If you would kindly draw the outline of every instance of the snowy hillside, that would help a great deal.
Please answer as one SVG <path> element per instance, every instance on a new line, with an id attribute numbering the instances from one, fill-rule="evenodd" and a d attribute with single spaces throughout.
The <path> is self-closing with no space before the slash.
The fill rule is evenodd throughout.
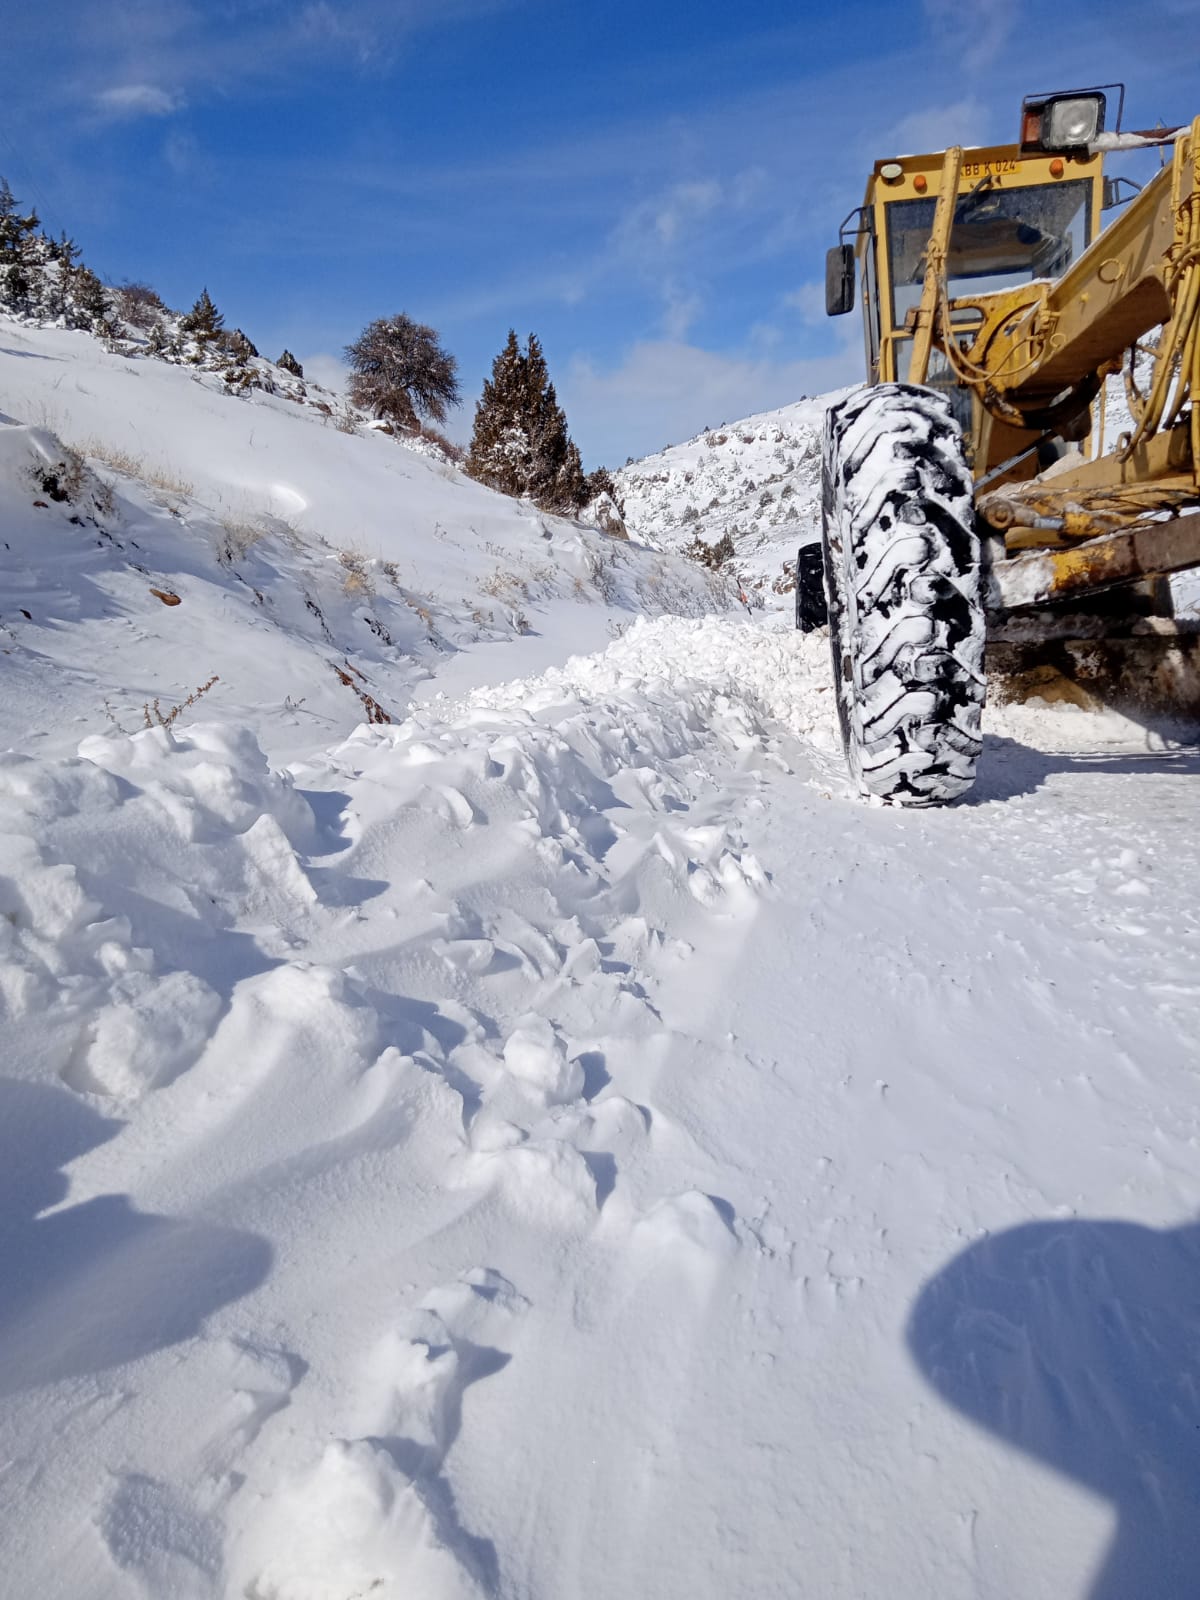
<path id="1" fill-rule="evenodd" d="M 968 803 L 923 813 L 866 806 L 851 793 L 838 748 L 826 639 L 744 606 L 694 564 L 539 513 L 466 482 L 448 463 L 261 391 L 231 398 L 213 376 L 107 353 L 94 339 L 0 322 L 0 815 L 0 1552 L 6 1593 L 57 1600 L 851 1600 L 880 1596 L 1177 1600 L 1199 1571 L 1200 1299 L 1200 872 L 1194 847 L 1200 759 L 1114 719 L 1043 706 L 992 711 L 981 778 Z M 737 442 L 757 486 L 774 460 L 800 501 L 819 405 Z M 760 560 L 798 531 L 767 519 Z"/>
<path id="2" fill-rule="evenodd" d="M 285 754 L 350 730 L 364 713 L 394 719 L 403 714 L 421 683 L 481 644 L 550 634 L 595 648 L 642 611 L 698 613 L 737 602 L 731 586 L 686 562 L 645 550 L 482 489 L 421 440 L 410 446 L 322 409 L 321 392 L 278 375 L 280 392 L 229 396 L 217 375 L 111 352 L 87 333 L 29 327 L 0 318 L 0 502 L 5 528 L 0 556 L 0 628 L 9 682 L 22 685 L 0 707 L 0 744 L 33 736 L 66 751 L 85 733 L 142 726 L 157 699 L 164 713 L 216 676 L 205 711 L 255 721 L 273 753 Z"/>
<path id="3" fill-rule="evenodd" d="M 783 567 L 794 562 L 797 544 L 809 541 L 818 528 L 820 499 L 820 444 L 825 408 L 840 396 L 836 394 L 794 404 L 698 434 L 695 438 L 628 465 L 613 475 L 624 503 L 626 523 L 635 536 L 654 540 L 667 549 L 680 549 L 697 536 L 710 546 L 729 533 L 735 545 L 739 569 L 770 604 L 773 583 L 781 577 L 790 590 L 790 576 Z"/>

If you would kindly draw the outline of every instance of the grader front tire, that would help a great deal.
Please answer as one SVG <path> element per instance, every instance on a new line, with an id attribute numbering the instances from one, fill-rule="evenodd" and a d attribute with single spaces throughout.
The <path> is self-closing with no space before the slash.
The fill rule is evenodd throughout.
<path id="1" fill-rule="evenodd" d="M 926 806 L 954 799 L 971 788 L 981 744 L 980 721 L 984 698 L 984 619 L 979 544 L 975 533 L 971 477 L 964 460 L 961 433 L 942 395 L 910 385 L 885 384 L 860 392 L 828 411 L 823 456 L 823 552 L 835 682 L 846 758 L 861 792 L 893 804 Z"/>

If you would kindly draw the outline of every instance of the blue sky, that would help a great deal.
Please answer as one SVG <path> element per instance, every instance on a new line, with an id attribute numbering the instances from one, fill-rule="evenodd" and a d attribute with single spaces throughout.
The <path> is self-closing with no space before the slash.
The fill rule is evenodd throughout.
<path id="1" fill-rule="evenodd" d="M 332 377 L 342 348 L 373 317 L 400 311 L 433 325 L 459 360 L 465 403 L 450 431 L 467 437 L 476 396 L 509 327 L 538 333 L 586 463 L 616 465 L 715 424 L 853 380 L 860 372 L 857 318 L 826 322 L 819 302 L 824 253 L 879 155 L 1014 138 L 1023 93 L 1125 78 L 1128 126 L 1180 121 L 1200 112 L 1200 0 L 1092 0 L 1085 8 L 1015 0 L 722 4 L 688 0 L 110 0 L 106 3 L 0 0 L 7 69 L 0 118 L 0 170 L 54 231 L 66 227 L 102 276 L 149 280 L 172 305 L 189 306 L 202 286 L 268 356 L 288 345 L 315 375 Z"/>

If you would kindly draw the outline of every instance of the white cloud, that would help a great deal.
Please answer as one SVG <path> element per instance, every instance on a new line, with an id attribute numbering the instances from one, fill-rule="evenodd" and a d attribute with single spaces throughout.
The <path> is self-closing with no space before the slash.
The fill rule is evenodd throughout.
<path id="1" fill-rule="evenodd" d="M 85 75 L 89 80 L 128 79 L 127 85 L 95 94 L 92 102 L 111 116 L 166 115 L 177 108 L 174 95 L 154 85 L 163 81 L 189 88 L 198 99 L 215 89 L 224 94 L 254 80 L 285 82 L 298 64 L 319 62 L 331 68 L 343 64 L 359 70 L 381 70 L 391 65 L 402 46 L 420 31 L 451 26 L 515 7 L 522 0 L 226 0 L 205 5 L 195 0 L 119 0 L 116 4 L 90 7 L 90 15 L 69 30 Z M 49 4 L 63 6 L 64 0 L 49 0 Z"/>
<path id="2" fill-rule="evenodd" d="M 163 144 L 163 158 L 177 178 L 195 182 L 211 182 L 216 176 L 218 169 L 193 134 L 175 129 L 167 136 Z"/>
<path id="3" fill-rule="evenodd" d="M 620 465 L 628 455 L 640 456 L 693 436 L 707 426 L 735 420 L 861 380 L 861 358 L 849 346 L 833 355 L 784 361 L 764 355 L 712 352 L 677 340 L 642 341 L 629 349 L 620 365 L 610 370 L 599 370 L 588 358 L 576 358 L 561 389 L 572 432 L 590 464 Z"/>
<path id="4" fill-rule="evenodd" d="M 183 102 L 179 96 L 158 86 L 145 83 L 132 83 L 109 88 L 96 95 L 95 103 L 100 111 L 113 118 L 159 117 L 172 115 L 181 109 Z"/>
<path id="5" fill-rule="evenodd" d="M 317 352 L 313 354 L 298 356 L 306 378 L 326 388 L 339 393 L 343 392 L 349 375 L 349 371 L 344 361 L 336 355 L 326 352 Z"/>
<path id="6" fill-rule="evenodd" d="M 657 259 L 681 243 L 697 224 L 715 211 L 721 201 L 722 187 L 718 181 L 709 179 L 678 183 L 659 194 L 643 200 L 628 210 L 614 231 L 614 239 L 621 253 L 638 261 Z"/>
<path id="7" fill-rule="evenodd" d="M 663 287 L 664 310 L 662 320 L 662 329 L 665 337 L 672 341 L 683 341 L 702 309 L 702 300 L 698 294 L 686 291 L 674 282 L 668 282 Z"/>
<path id="8" fill-rule="evenodd" d="M 800 313 L 800 321 L 807 326 L 822 326 L 826 320 L 825 301 L 825 287 L 823 282 L 809 281 L 782 296 L 782 306 Z"/>
<path id="9" fill-rule="evenodd" d="M 751 347 L 765 353 L 775 349 L 781 344 L 784 338 L 784 332 L 778 325 L 764 321 L 757 321 L 750 326 L 747 337 Z"/>
<path id="10" fill-rule="evenodd" d="M 963 98 L 953 103 L 934 108 L 924 108 L 910 113 L 881 133 L 871 136 L 875 152 L 889 157 L 936 152 L 954 145 L 986 142 L 988 115 L 981 103 L 973 98 Z"/>
<path id="11" fill-rule="evenodd" d="M 995 65 L 1005 49 L 1021 7 L 1012 0 L 924 0 L 925 13 L 936 41 L 948 48 L 948 52 L 960 62 L 965 71 L 976 75 Z"/>

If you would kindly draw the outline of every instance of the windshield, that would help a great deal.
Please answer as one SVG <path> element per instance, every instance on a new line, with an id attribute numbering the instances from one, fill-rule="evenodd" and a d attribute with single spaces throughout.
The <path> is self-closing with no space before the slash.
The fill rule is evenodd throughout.
<path id="1" fill-rule="evenodd" d="M 1003 190 L 986 177 L 976 188 L 958 199 L 948 255 L 949 297 L 978 295 L 1040 278 L 1060 276 L 1090 241 L 1091 181 L 1081 180 Z M 906 313 L 920 301 L 924 274 L 924 252 L 932 232 L 936 202 L 934 198 L 890 202 L 886 208 L 894 327 L 902 327 Z"/>

